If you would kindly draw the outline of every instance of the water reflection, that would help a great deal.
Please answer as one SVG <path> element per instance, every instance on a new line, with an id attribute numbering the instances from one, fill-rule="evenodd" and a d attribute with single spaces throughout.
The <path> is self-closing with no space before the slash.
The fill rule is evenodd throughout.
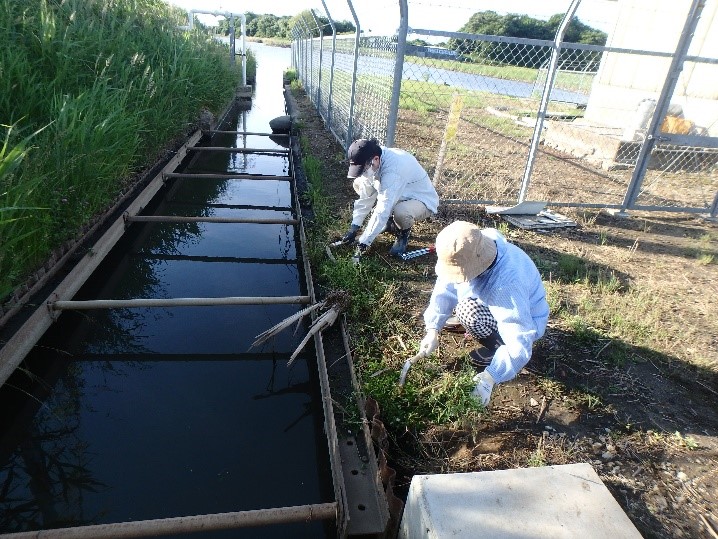
<path id="1" fill-rule="evenodd" d="M 311 356 L 286 369 L 286 361 L 304 334 L 284 332 L 258 350 L 246 352 L 256 335 L 302 308 L 296 304 L 142 309 L 134 308 L 64 313 L 0 392 L 0 533 L 79 525 L 318 503 L 332 500 L 321 403 Z M 206 223 L 135 223 L 75 298 L 96 299 L 305 295 L 296 242 L 297 231 L 293 225 Z M 155 215 L 289 217 L 292 204 L 289 182 L 276 181 L 172 179 L 162 191 L 162 201 L 151 204 L 146 211 Z M 267 175 L 287 175 L 290 166 L 286 154 L 254 155 L 198 152 L 185 172 L 244 172 Z M 274 74 L 277 93 L 261 91 L 259 79 L 252 110 L 234 117 L 223 129 L 267 132 L 269 120 L 283 113 L 280 70 Z M 319 522 L 222 533 L 200 534 L 204 537 L 324 537 L 327 532 Z M 217 135 L 210 145 L 229 137 L 227 146 L 281 149 L 281 143 L 268 137 Z M 263 77 L 268 77 L 270 62 L 259 57 Z"/>

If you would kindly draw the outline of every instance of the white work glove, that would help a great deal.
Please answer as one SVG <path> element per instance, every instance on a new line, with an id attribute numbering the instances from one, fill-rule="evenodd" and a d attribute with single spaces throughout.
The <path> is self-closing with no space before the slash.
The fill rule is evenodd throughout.
<path id="1" fill-rule="evenodd" d="M 473 377 L 473 381 L 477 383 L 470 395 L 484 407 L 488 406 L 495 382 L 491 374 L 484 370 Z"/>
<path id="2" fill-rule="evenodd" d="M 419 352 L 427 356 L 434 352 L 438 347 L 439 342 L 438 339 L 438 331 L 434 329 L 428 329 L 425 336 L 421 342 L 419 348 Z"/>
<path id="3" fill-rule="evenodd" d="M 369 247 L 365 244 L 359 243 L 356 247 L 354 254 L 352 258 L 352 263 L 355 265 L 359 265 L 362 256 L 366 251 Z"/>

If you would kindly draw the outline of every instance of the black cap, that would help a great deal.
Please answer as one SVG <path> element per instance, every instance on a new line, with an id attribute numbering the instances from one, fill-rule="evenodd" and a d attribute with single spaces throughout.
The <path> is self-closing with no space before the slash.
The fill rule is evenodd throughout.
<path id="1" fill-rule="evenodd" d="M 350 166 L 348 171 L 347 178 L 356 178 L 362 175 L 368 163 L 374 156 L 381 155 L 381 149 L 377 139 L 358 139 L 351 144 L 348 151 Z"/>

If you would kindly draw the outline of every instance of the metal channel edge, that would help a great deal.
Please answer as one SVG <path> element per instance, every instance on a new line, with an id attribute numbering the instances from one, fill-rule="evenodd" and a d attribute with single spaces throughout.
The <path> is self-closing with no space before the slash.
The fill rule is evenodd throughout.
<path id="1" fill-rule="evenodd" d="M 0 386 L 3 385 L 42 336 L 57 318 L 58 314 L 51 307 L 51 303 L 58 300 L 70 300 L 82 286 L 126 231 L 126 220 L 128 215 L 137 215 L 154 197 L 164 184 L 168 175 L 172 173 L 190 152 L 188 148 L 196 146 L 205 132 L 198 128 L 154 176 L 126 208 L 125 212 L 114 221 L 73 268 L 6 342 L 0 349 Z M 214 122 L 214 126 L 221 125 L 233 109 L 239 105 L 236 98 L 231 100 Z M 61 268 L 76 249 L 72 249 L 58 260 L 56 268 Z M 110 216 L 129 197 L 125 195 L 105 215 Z M 103 223 L 98 223 L 88 231 L 87 236 L 95 232 Z M 7 322 L 4 315 L 2 321 Z"/>
<path id="2" fill-rule="evenodd" d="M 325 428 L 329 446 L 330 462 L 338 510 L 337 521 L 337 537 L 384 537 L 388 530 L 390 517 L 387 501 L 381 483 L 377 462 L 373 455 L 361 455 L 355 438 L 351 435 L 340 438 L 337 429 L 322 333 L 317 331 L 314 340 L 325 418 Z M 313 305 L 316 301 L 310 262 L 305 248 L 307 241 L 297 189 L 297 166 L 301 166 L 301 153 L 296 136 L 290 136 L 290 165 L 292 172 L 292 191 L 297 215 L 300 219 L 299 227 L 300 245 L 308 294 Z M 285 101 L 287 110 L 292 119 L 292 124 L 296 120 L 297 108 L 289 86 L 285 85 Z M 357 402 L 362 421 L 363 437 L 371 443 L 363 402 Z M 359 389 L 353 369 L 353 364 L 348 362 L 354 395 L 359 395 Z M 315 312 L 311 314 L 314 321 L 318 316 Z"/>
<path id="3" fill-rule="evenodd" d="M 338 440 L 328 375 L 321 333 L 317 332 L 314 336 L 314 344 L 316 352 L 317 364 L 324 414 L 324 427 L 327 438 L 333 487 L 337 506 L 337 538 L 347 537 L 347 511 L 348 505 L 345 485 L 341 471 L 341 460 L 339 455 Z M 307 241 L 304 226 L 304 221 L 301 217 L 301 209 L 295 176 L 297 164 L 300 160 L 295 158 L 295 151 L 296 141 L 292 136 L 290 144 L 292 150 L 289 154 L 291 174 L 292 197 L 295 205 L 295 212 L 299 220 L 298 230 L 299 234 L 299 249 L 303 264 L 307 293 L 310 299 L 310 304 L 314 304 L 316 300 L 308 254 L 305 247 Z M 316 313 L 312 312 L 312 321 L 316 320 Z"/>
<path id="4" fill-rule="evenodd" d="M 0 386 L 4 384 L 30 351 L 56 319 L 56 315 L 48 306 L 49 302 L 56 300 L 70 300 L 82 286 L 127 230 L 124 215 L 116 219 L 94 245 L 74 267 L 47 298 L 9 339 L 0 350 Z M 164 185 L 163 173 L 176 168 L 188 153 L 187 148 L 197 143 L 203 134 L 198 129 L 179 149 L 175 155 L 128 206 L 125 215 L 135 215 L 141 211 Z"/>

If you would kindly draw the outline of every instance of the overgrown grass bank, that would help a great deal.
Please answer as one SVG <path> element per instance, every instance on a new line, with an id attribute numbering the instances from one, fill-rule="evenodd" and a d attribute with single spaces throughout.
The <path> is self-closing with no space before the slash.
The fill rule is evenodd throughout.
<path id="1" fill-rule="evenodd" d="M 352 344 L 364 394 L 377 400 L 384 416 L 391 424 L 405 426 L 408 430 L 419 431 L 434 424 L 465 423 L 477 418 L 482 409 L 469 397 L 474 372 L 467 363 L 464 368 L 451 372 L 443 372 L 435 358 L 425 360 L 411 368 L 411 377 L 403 388 L 398 385 L 399 376 L 404 360 L 413 355 L 418 348 L 410 313 L 400 286 L 401 276 L 395 274 L 393 269 L 374 257 L 367 257 L 359 266 L 351 262 L 351 251 L 346 248 L 339 248 L 333 260 L 326 255 L 327 238 L 347 224 L 336 215 L 328 202 L 328 194 L 320 160 L 313 156 L 304 138 L 300 137 L 304 155 L 303 166 L 309 185 L 306 195 L 314 213 L 314 220 L 308 231 L 308 248 L 315 276 L 323 296 L 334 290 L 342 290 L 350 293 L 351 299 L 347 314 L 350 323 Z"/>
<path id="2" fill-rule="evenodd" d="M 60 245 L 108 206 L 131 184 L 133 175 L 157 159 L 163 149 L 193 126 L 202 108 L 216 113 L 228 103 L 241 79 L 241 65 L 230 66 L 228 48 L 198 29 L 190 33 L 176 29 L 187 21 L 185 12 L 158 0 L 66 0 L 62 2 L 43 0 L 0 0 L 0 121 L 3 147 L 0 151 L 0 302 Z M 252 58 L 247 71 L 251 77 L 256 69 Z"/>

